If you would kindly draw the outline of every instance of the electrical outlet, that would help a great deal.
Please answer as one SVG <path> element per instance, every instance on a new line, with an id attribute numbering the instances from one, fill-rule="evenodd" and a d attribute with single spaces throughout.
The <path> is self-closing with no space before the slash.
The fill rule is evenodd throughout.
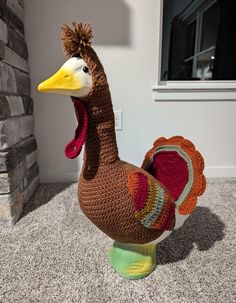
<path id="1" fill-rule="evenodd" d="M 114 111 L 115 121 L 115 130 L 122 130 L 123 128 L 123 112 L 120 110 L 116 110 Z"/>

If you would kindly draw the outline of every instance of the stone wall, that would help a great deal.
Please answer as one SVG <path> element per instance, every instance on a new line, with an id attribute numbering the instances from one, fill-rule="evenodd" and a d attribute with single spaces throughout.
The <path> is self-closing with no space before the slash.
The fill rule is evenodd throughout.
<path id="1" fill-rule="evenodd" d="M 30 81 L 27 46 L 24 37 L 24 26 L 23 22 L 24 14 L 24 5 L 23 0 L 0 0 L 0 222 L 8 222 L 13 223 L 17 221 L 22 212 L 23 205 L 32 195 L 39 184 L 38 167 L 36 160 L 36 142 L 33 133 L 33 101 L 30 96 Z"/>

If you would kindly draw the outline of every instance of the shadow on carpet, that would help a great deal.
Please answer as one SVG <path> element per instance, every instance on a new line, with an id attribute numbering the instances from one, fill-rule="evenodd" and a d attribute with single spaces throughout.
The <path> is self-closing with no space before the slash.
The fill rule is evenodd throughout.
<path id="1" fill-rule="evenodd" d="M 23 213 L 22 214 L 20 218 L 21 219 L 29 214 L 29 213 L 46 204 L 50 201 L 56 196 L 68 188 L 73 184 L 71 183 L 63 183 L 61 184 L 51 184 L 40 184 L 39 188 L 37 190 L 30 200 L 30 204 L 29 202 L 24 205 Z"/>
<path id="2" fill-rule="evenodd" d="M 204 207 L 198 206 L 191 215 L 186 221 L 182 227 L 176 230 L 169 236 L 164 240 L 157 246 L 157 252 L 158 264 L 164 265 L 164 264 L 176 262 L 183 260 L 189 256 L 195 245 L 199 251 L 203 251 L 208 250 L 214 246 L 217 241 L 221 241 L 224 237 L 224 231 L 225 225 L 216 214 L 213 213 L 208 207 Z"/>

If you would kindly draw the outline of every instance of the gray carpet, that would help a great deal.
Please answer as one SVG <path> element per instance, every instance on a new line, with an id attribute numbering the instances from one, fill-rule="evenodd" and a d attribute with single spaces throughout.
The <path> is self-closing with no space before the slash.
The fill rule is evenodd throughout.
<path id="1" fill-rule="evenodd" d="M 188 302 L 218 302 L 231 303 L 236 302 L 236 238 L 236 180 L 228 180 L 227 183 L 217 181 L 209 183 L 205 195 L 199 200 L 199 205 L 191 216 L 180 229 L 176 230 L 171 236 L 159 244 L 157 255 L 159 263 L 154 273 L 142 280 L 134 281 L 125 280 L 118 276 L 109 266 L 107 260 L 107 251 L 112 241 L 92 225 L 79 210 L 76 199 L 76 184 L 46 185 L 41 185 L 21 219 L 14 227 L 0 227 L 0 303 L 21 302 L 121 302 L 179 302 L 183 303 Z"/>

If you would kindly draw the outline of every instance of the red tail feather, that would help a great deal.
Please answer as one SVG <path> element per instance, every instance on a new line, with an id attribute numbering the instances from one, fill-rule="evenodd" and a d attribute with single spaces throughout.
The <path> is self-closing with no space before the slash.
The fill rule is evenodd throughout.
<path id="1" fill-rule="evenodd" d="M 146 155 L 142 167 L 144 169 L 154 176 L 157 180 L 167 188 L 177 205 L 179 213 L 183 215 L 191 213 L 197 202 L 197 197 L 204 193 L 206 185 L 206 180 L 203 174 L 204 165 L 204 161 L 200 153 L 196 150 L 194 145 L 189 141 L 180 136 L 176 136 L 169 139 L 164 138 L 160 138 L 154 142 L 154 146 Z"/>

